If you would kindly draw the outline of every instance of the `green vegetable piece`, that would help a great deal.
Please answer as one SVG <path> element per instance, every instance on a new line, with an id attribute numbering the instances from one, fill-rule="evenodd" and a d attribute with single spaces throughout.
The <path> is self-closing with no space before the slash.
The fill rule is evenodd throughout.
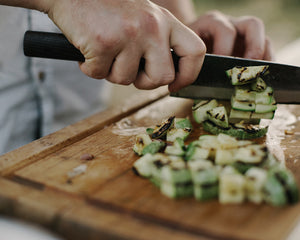
<path id="1" fill-rule="evenodd" d="M 144 149 L 142 151 L 142 155 L 144 155 L 148 153 L 153 154 L 154 154 L 158 152 L 165 147 L 165 143 L 161 141 L 155 140 L 151 142 L 151 143 L 144 147 Z"/>
<path id="2" fill-rule="evenodd" d="M 267 85 L 264 80 L 260 77 L 258 77 L 251 85 L 251 90 L 258 92 L 260 92 L 264 91 L 267 87 Z"/>
<path id="3" fill-rule="evenodd" d="M 220 106 L 207 111 L 207 115 L 208 119 L 209 120 L 214 123 L 216 123 L 214 124 L 223 128 L 227 128 L 229 126 L 228 123 L 228 119 L 226 110 L 224 106 Z"/>

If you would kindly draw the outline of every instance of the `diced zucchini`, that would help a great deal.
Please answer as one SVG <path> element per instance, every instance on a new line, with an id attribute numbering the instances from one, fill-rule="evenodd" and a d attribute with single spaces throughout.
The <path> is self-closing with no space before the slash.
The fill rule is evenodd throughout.
<path id="1" fill-rule="evenodd" d="M 284 187 L 281 183 L 279 179 L 277 179 L 277 178 L 274 171 L 269 171 L 268 173 L 266 182 L 264 186 L 264 198 L 267 203 L 272 205 L 275 206 L 282 206 L 288 203 L 287 197 L 286 194 Z"/>
<path id="2" fill-rule="evenodd" d="M 172 142 L 173 142 L 178 138 L 182 138 L 180 139 L 186 140 L 187 138 L 190 134 L 192 130 L 191 128 L 172 128 L 167 131 L 166 140 Z"/>
<path id="3" fill-rule="evenodd" d="M 245 197 L 245 189 L 244 191 L 245 185 L 245 179 L 243 175 L 235 172 L 234 170 L 230 170 L 230 171 L 225 170 L 220 174 L 219 185 L 219 199 L 220 203 L 226 204 L 237 203 L 241 203 L 244 201 Z M 228 168 L 227 166 L 225 169 Z"/>
<path id="4" fill-rule="evenodd" d="M 191 174 L 187 166 L 186 162 L 182 161 L 174 161 L 169 164 L 164 166 L 161 170 L 161 180 L 166 182 L 173 183 L 181 183 L 190 182 L 191 180 Z"/>
<path id="5" fill-rule="evenodd" d="M 136 154 L 141 155 L 142 155 L 142 152 L 145 147 L 145 146 L 149 145 L 152 141 L 149 135 L 147 134 L 139 134 L 136 136 L 136 140 L 135 143 L 133 147 L 133 150 Z"/>
<path id="6" fill-rule="evenodd" d="M 267 156 L 267 149 L 264 145 L 258 144 L 253 144 L 245 147 L 241 147 L 236 150 L 234 156 L 234 160 L 237 161 L 245 163 L 256 164 L 260 164 Z"/>
<path id="7" fill-rule="evenodd" d="M 214 99 L 212 100 L 205 100 L 201 101 L 198 103 L 193 105 L 192 109 L 193 117 L 197 123 L 201 123 L 206 120 L 207 120 L 207 111 L 212 109 L 218 106 L 218 102 Z"/>
<path id="8" fill-rule="evenodd" d="M 162 122 L 162 124 L 161 124 L 155 128 L 151 135 L 151 138 L 154 139 L 162 139 L 167 133 L 168 129 L 172 128 L 174 124 L 174 120 L 175 118 L 176 117 L 172 116 Z"/>
<path id="9" fill-rule="evenodd" d="M 191 121 L 187 118 L 175 118 L 174 121 L 174 128 L 179 129 L 183 129 L 187 128 L 192 129 L 193 127 Z"/>
<path id="10" fill-rule="evenodd" d="M 290 204 L 293 204 L 299 201 L 299 192 L 297 184 L 293 175 L 290 170 L 281 168 L 275 170 L 275 174 L 276 178 L 280 181 L 284 188 L 287 199 Z"/>
<path id="11" fill-rule="evenodd" d="M 144 155 L 148 153 L 153 154 L 157 153 L 158 152 L 165 147 L 165 142 L 158 140 L 153 140 L 152 142 L 144 147 L 142 151 L 142 155 Z"/>
<path id="12" fill-rule="evenodd" d="M 163 181 L 162 180 L 160 189 L 162 194 L 170 198 L 178 198 L 194 196 L 193 195 L 194 188 L 192 182 L 182 183 L 178 183 L 176 184 L 168 182 Z"/>
<path id="13" fill-rule="evenodd" d="M 219 145 L 218 149 L 219 148 L 224 149 L 230 149 L 237 148 L 239 145 L 239 141 L 235 138 L 226 134 L 221 133 L 219 134 L 218 134 L 217 138 Z"/>
<path id="14" fill-rule="evenodd" d="M 231 77 L 232 85 L 243 85 L 248 83 L 254 80 L 258 77 L 264 74 L 268 68 L 267 64 L 262 66 L 258 66 L 242 67 L 234 67 L 232 70 L 232 75 Z"/>
<path id="15" fill-rule="evenodd" d="M 191 172 L 192 179 L 194 184 L 200 185 L 211 184 L 218 182 L 218 172 L 216 168 L 214 166 L 211 161 L 205 160 L 193 160 L 188 162 L 188 166 Z"/>
<path id="16" fill-rule="evenodd" d="M 198 142 L 193 142 L 188 145 L 185 155 L 185 160 L 189 161 L 191 160 L 204 159 L 208 159 L 210 152 L 210 150 L 205 148 L 201 148 L 198 144 Z"/>
<path id="17" fill-rule="evenodd" d="M 261 119 L 255 118 L 252 119 L 251 116 L 253 113 L 254 112 L 242 111 L 231 109 L 229 116 L 229 123 L 235 124 L 233 123 L 238 123 L 242 122 L 246 124 L 259 124 L 260 120 Z"/>
<path id="18" fill-rule="evenodd" d="M 243 101 L 239 101 L 234 97 L 232 97 L 231 100 L 231 105 L 232 109 L 236 110 L 245 111 L 254 111 L 256 108 L 256 106 L 254 102 Z"/>
<path id="19" fill-rule="evenodd" d="M 220 148 L 216 150 L 215 160 L 215 164 L 220 165 L 228 165 L 234 163 L 234 156 L 236 149 L 220 149 Z"/>
<path id="20" fill-rule="evenodd" d="M 273 88 L 269 87 L 267 87 L 264 91 L 256 93 L 255 98 L 255 103 L 258 104 L 270 104 L 274 103 L 275 99 L 274 101 L 273 94 Z"/>
<path id="21" fill-rule="evenodd" d="M 251 90 L 258 92 L 260 92 L 264 91 L 267 87 L 267 85 L 264 80 L 260 77 L 259 77 L 252 83 L 251 84 Z"/>
<path id="22" fill-rule="evenodd" d="M 166 139 L 168 141 L 174 142 L 177 138 L 180 138 L 184 140 L 189 136 L 192 130 L 192 125 L 189 119 L 187 118 L 175 118 L 174 121 L 174 127 L 169 128 L 167 132 Z"/>
<path id="23" fill-rule="evenodd" d="M 252 112 L 250 118 L 254 120 L 267 119 L 273 119 L 275 114 L 275 112 L 259 113 Z"/>
<path id="24" fill-rule="evenodd" d="M 256 104 L 255 108 L 255 112 L 258 113 L 267 113 L 272 112 L 272 113 L 277 109 L 277 105 L 272 105 L 268 104 L 270 105 L 260 104 Z"/>
<path id="25" fill-rule="evenodd" d="M 245 173 L 246 181 L 246 191 L 247 199 L 251 202 L 258 204 L 263 202 L 264 200 L 264 194 L 263 190 L 267 177 L 267 171 L 261 168 L 256 167 L 252 167 Z"/>
<path id="26" fill-rule="evenodd" d="M 226 110 L 224 106 L 220 106 L 207 111 L 207 115 L 208 119 L 209 120 L 214 123 L 218 126 L 222 127 L 223 128 L 227 128 L 228 126 L 228 119 Z"/>
<path id="27" fill-rule="evenodd" d="M 185 147 L 184 142 L 182 138 L 177 138 L 173 143 L 172 145 L 168 145 L 165 149 L 165 153 L 170 155 L 183 156 L 185 155 Z"/>
<path id="28" fill-rule="evenodd" d="M 164 165 L 170 163 L 170 159 L 166 156 L 162 154 L 158 154 L 152 155 L 148 153 L 137 160 L 133 165 L 133 169 L 135 173 L 139 175 L 147 178 L 151 177 L 156 170 L 157 168 L 161 168 Z"/>
<path id="29" fill-rule="evenodd" d="M 235 92 L 234 96 L 236 100 L 241 101 L 245 101 L 254 102 L 255 100 L 256 93 L 255 91 L 251 91 L 248 87 L 242 86 L 236 86 L 235 88 Z"/>
<path id="30" fill-rule="evenodd" d="M 213 183 L 215 184 L 210 184 L 200 185 L 194 184 L 194 196 L 196 200 L 203 201 L 214 199 L 218 197 L 219 187 L 218 183 Z"/>

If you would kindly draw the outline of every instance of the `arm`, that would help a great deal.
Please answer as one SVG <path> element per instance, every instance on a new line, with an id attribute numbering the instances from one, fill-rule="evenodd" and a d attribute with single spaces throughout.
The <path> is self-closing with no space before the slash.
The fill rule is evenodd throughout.
<path id="1" fill-rule="evenodd" d="M 105 78 L 113 83 L 125 85 L 133 84 L 140 89 L 152 89 L 164 85 L 169 85 L 170 91 L 175 91 L 193 82 L 196 78 L 201 68 L 206 50 L 205 45 L 197 35 L 173 16 L 170 12 L 148 0 L 32 0 L 0 0 L 0 4 L 30 8 L 45 12 L 61 30 L 71 43 L 82 52 L 85 58 L 85 62 L 79 64 L 80 69 L 88 76 L 99 79 Z M 172 47 L 180 58 L 179 65 L 179 71 L 175 75 L 170 49 Z M 145 68 L 144 72 L 137 72 L 141 58 L 145 58 Z"/>
<path id="2" fill-rule="evenodd" d="M 5 5 L 9 6 L 20 7 L 37 10 L 45 12 L 46 10 L 46 6 L 45 1 L 41 0 L 42 1 L 36 0 L 0 0 L 0 5 Z"/>

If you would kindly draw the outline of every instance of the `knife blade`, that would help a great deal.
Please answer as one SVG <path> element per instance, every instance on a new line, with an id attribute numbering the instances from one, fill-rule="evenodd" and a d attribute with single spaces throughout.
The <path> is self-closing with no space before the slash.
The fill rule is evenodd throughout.
<path id="1" fill-rule="evenodd" d="M 194 83 L 176 92 L 170 94 L 171 96 L 178 97 L 198 99 L 209 99 L 213 98 L 223 100 L 227 100 L 231 98 L 234 88 L 226 75 L 225 71 L 236 66 L 248 66 L 269 65 L 269 73 L 264 79 L 268 85 L 274 89 L 274 95 L 277 103 L 300 103 L 300 67 L 272 62 L 217 55 L 211 54 L 206 54 L 202 68 L 199 75 Z M 24 36 L 23 47 L 25 56 L 69 60 L 85 62 L 84 57 L 79 50 L 74 47 L 66 38 L 63 34 L 55 33 L 31 31 L 27 31 Z M 179 58 L 172 50 L 172 55 L 176 71 L 177 70 Z M 145 62 L 143 58 L 138 69 L 143 70 Z"/>
<path id="2" fill-rule="evenodd" d="M 269 74 L 264 77 L 265 82 L 274 89 L 274 96 L 277 103 L 300 103 L 300 67 L 267 61 L 247 59 L 235 57 L 223 56 L 210 54 L 206 54 L 202 68 L 196 80 L 193 84 L 182 89 L 177 92 L 171 93 L 171 96 L 198 99 L 213 98 L 223 100 L 227 100 L 231 98 L 234 88 L 231 83 L 230 79 L 226 75 L 225 71 L 236 66 L 250 66 L 269 65 Z"/>

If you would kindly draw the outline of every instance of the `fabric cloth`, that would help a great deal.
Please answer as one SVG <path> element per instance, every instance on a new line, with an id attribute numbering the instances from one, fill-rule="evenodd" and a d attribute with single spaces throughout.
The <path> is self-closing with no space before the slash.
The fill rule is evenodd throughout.
<path id="1" fill-rule="evenodd" d="M 25 57 L 23 53 L 22 41 L 26 30 L 49 31 L 59 31 L 56 27 L 46 15 L 40 12 L 17 8 L 4 6 L 0 6 L 0 107 L 0 154 L 4 153 L 21 146 L 70 124 L 78 121 L 96 112 L 103 110 L 106 106 L 106 101 L 109 95 L 109 88 L 104 80 L 99 80 L 91 79 L 84 75 L 80 70 L 77 62 Z"/>

